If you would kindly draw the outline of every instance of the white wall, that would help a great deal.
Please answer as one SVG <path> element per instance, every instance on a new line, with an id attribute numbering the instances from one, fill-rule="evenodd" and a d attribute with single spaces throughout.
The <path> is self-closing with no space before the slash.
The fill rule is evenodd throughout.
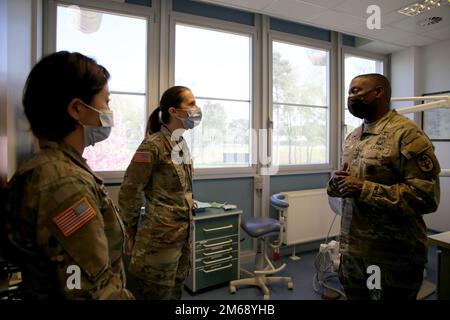
<path id="1" fill-rule="evenodd" d="M 425 93 L 444 91 L 450 90 L 450 40 L 427 46 L 418 48 L 411 48 L 392 54 L 391 59 L 391 80 L 393 96 L 419 96 Z M 425 216 L 425 220 L 429 228 L 439 231 L 445 231 L 450 230 L 450 196 L 450 178 L 446 177 L 441 177 L 441 200 L 439 208 L 437 212 Z M 433 142 L 436 149 L 436 153 L 442 168 L 450 168 L 450 142 Z M 392 105 L 395 106 L 401 106 L 400 101 Z"/>
<path id="2" fill-rule="evenodd" d="M 33 34 L 35 30 L 33 15 L 37 1 L 21 0 L 15 0 L 13 1 L 6 1 L 6 18 L 7 28 L 6 32 L 7 78 L 7 93 L 6 97 L 7 115 L 8 175 L 10 177 L 16 169 L 16 165 L 29 156 L 32 152 L 32 146 L 33 140 L 29 129 L 29 125 L 23 113 L 22 99 L 22 95 L 24 84 L 34 62 L 33 47 Z"/>
<path id="3" fill-rule="evenodd" d="M 429 92 L 448 91 L 450 90 L 450 40 L 447 40 L 425 47 L 421 49 L 422 54 L 423 72 L 422 76 L 423 88 L 425 93 Z"/>
<path id="4" fill-rule="evenodd" d="M 445 41 L 421 48 L 421 64 L 423 72 L 419 75 L 418 79 L 423 89 L 423 93 L 446 91 L 450 91 L 450 40 Z M 428 226 L 433 229 L 441 231 L 446 231 L 450 230 L 450 196 L 450 177 L 441 177 L 441 201 L 440 206 L 437 212 L 425 217 Z M 436 152 L 442 168 L 450 168 L 450 142 L 434 142 Z"/>
<path id="5" fill-rule="evenodd" d="M 391 56 L 391 71 L 392 93 L 392 97 L 420 96 L 423 92 L 421 86 L 420 81 L 415 81 L 416 78 L 420 77 L 421 71 L 421 66 L 420 62 L 421 56 L 420 48 L 414 47 L 396 53 Z M 393 108 L 406 107 L 415 104 L 411 101 L 396 101 L 391 104 Z M 414 120 L 414 114 L 413 113 L 404 115 Z"/>
<path id="6" fill-rule="evenodd" d="M 415 96 L 415 75 L 416 71 L 415 69 L 416 65 L 415 61 L 419 59 L 419 55 L 418 48 L 411 48 L 399 52 L 392 55 L 391 60 L 391 73 L 392 93 L 392 97 L 411 96 Z M 407 101 L 400 101 L 398 102 L 392 102 L 392 107 L 396 108 L 409 106 L 413 102 Z"/>
<path id="7" fill-rule="evenodd" d="M 7 126 L 7 97 L 6 99 L 7 92 L 6 88 L 7 70 L 7 13 L 6 15 L 7 5 L 6 0 L 0 0 L 0 188 L 5 183 L 8 175 L 7 168 L 8 168 L 7 163 L 7 140 L 6 136 Z"/>

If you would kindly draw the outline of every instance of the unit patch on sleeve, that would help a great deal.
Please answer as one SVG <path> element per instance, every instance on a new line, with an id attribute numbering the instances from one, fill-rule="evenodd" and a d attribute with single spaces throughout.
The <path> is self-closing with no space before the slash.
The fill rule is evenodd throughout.
<path id="1" fill-rule="evenodd" d="M 417 156 L 417 163 L 421 171 L 422 170 L 424 172 L 429 172 L 433 170 L 434 168 L 434 164 L 432 160 L 428 155 L 424 154 Z"/>

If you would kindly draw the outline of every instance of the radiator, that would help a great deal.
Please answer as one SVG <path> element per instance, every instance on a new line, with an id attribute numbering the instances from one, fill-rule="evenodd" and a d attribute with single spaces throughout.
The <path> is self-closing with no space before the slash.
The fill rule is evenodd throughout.
<path id="1" fill-rule="evenodd" d="M 285 200 L 289 203 L 289 207 L 285 210 L 285 223 L 282 236 L 282 240 L 285 245 L 297 244 L 326 238 L 328 232 L 335 215 L 333 211 L 329 207 L 326 189 L 311 189 L 302 191 L 281 192 L 286 196 Z M 339 235 L 340 223 L 340 216 L 337 216 L 334 222 L 329 237 Z"/>

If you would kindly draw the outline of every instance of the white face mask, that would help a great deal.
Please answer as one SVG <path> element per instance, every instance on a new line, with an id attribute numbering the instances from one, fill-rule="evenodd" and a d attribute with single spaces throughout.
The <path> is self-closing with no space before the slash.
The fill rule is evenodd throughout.
<path id="1" fill-rule="evenodd" d="M 181 119 L 184 129 L 192 129 L 200 124 L 200 123 L 202 119 L 202 113 L 201 109 L 197 107 L 196 109 L 190 110 L 176 109 L 186 112 L 188 116 L 185 118 L 181 118 L 177 117 L 180 121 Z"/>
<path id="2" fill-rule="evenodd" d="M 108 138 L 111 132 L 111 128 L 114 124 L 113 112 L 111 110 L 105 111 L 101 111 L 94 108 L 88 105 L 80 100 L 83 105 L 90 109 L 99 113 L 99 117 L 101 124 L 100 128 L 96 126 L 86 125 L 80 123 L 84 128 L 85 146 L 93 146 L 97 143 L 102 141 Z"/>
<path id="3" fill-rule="evenodd" d="M 97 143 L 102 141 L 108 138 L 111 132 L 111 127 L 102 127 L 84 126 L 85 147 L 90 146 L 94 146 L 96 142 Z"/>

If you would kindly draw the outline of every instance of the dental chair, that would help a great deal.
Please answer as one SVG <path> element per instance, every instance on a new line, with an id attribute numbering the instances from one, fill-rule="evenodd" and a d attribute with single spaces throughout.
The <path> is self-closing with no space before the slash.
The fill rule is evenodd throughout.
<path id="1" fill-rule="evenodd" d="M 280 267 L 276 268 L 268 257 L 267 252 L 268 239 L 273 236 L 277 236 L 277 240 L 268 244 L 274 249 L 278 249 L 281 245 L 281 239 L 283 228 L 283 218 L 281 215 L 279 220 L 270 218 L 254 217 L 244 219 L 241 225 L 245 232 L 253 238 L 257 239 L 257 251 L 255 259 L 255 270 L 253 273 L 241 268 L 244 273 L 248 273 L 252 277 L 230 281 L 229 290 L 231 294 L 235 294 L 238 286 L 243 285 L 258 286 L 264 294 L 264 300 L 270 300 L 270 294 L 267 285 L 271 283 L 282 282 L 287 283 L 288 289 L 293 289 L 293 282 L 291 277 L 271 276 L 281 271 L 287 266 L 284 262 Z M 285 209 L 290 205 L 283 200 L 284 196 L 280 194 L 271 196 L 270 201 L 271 205 L 278 209 Z"/>

